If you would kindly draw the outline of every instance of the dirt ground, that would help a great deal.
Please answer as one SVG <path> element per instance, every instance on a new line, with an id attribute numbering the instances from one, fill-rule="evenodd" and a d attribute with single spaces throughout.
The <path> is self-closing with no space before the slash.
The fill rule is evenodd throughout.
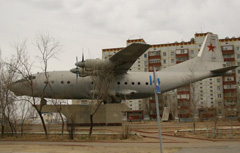
<path id="1" fill-rule="evenodd" d="M 158 136 L 157 122 L 138 122 L 136 123 L 126 123 L 124 127 L 128 126 L 128 132 L 132 134 L 129 139 L 122 139 L 123 130 L 123 126 L 108 126 L 94 127 L 94 138 L 89 139 L 85 136 L 88 132 L 88 127 L 79 127 L 75 130 L 77 135 L 74 140 L 69 140 L 67 134 L 62 141 L 61 137 L 56 135 L 51 135 L 47 141 L 39 132 L 42 132 L 40 125 L 28 126 L 28 130 L 32 132 L 38 132 L 38 135 L 26 135 L 23 137 L 10 137 L 0 138 L 0 153 L 66 153 L 64 152 L 71 153 L 118 153 L 122 152 L 129 153 L 151 153 L 160 152 L 160 148 Z M 192 132 L 192 123 L 163 122 L 161 123 L 162 129 L 162 135 L 163 149 L 164 153 L 199 152 L 203 151 L 208 152 L 236 152 L 240 151 L 240 123 L 236 121 L 233 125 L 233 132 L 232 137 L 229 137 L 230 122 L 224 121 L 218 122 L 218 128 L 222 130 L 219 136 L 217 132 L 214 138 L 211 131 L 214 126 L 213 122 L 198 122 L 196 125 L 196 131 Z M 55 134 L 59 133 L 60 125 L 48 125 L 48 129 L 49 133 Z M 209 138 L 206 137 L 206 127 L 208 127 L 209 133 Z"/>

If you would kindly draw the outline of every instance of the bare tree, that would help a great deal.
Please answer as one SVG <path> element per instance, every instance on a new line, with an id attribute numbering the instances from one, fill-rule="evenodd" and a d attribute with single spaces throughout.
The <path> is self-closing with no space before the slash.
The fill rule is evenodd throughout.
<path id="1" fill-rule="evenodd" d="M 16 104 L 18 108 L 18 112 L 17 113 L 20 118 L 19 117 L 20 121 L 20 131 L 22 137 L 23 135 L 25 123 L 25 121 L 27 117 L 28 115 L 29 117 L 30 111 L 32 107 L 33 106 L 29 105 L 29 101 L 31 100 L 31 97 L 24 96 L 23 99 L 21 98 L 15 101 L 18 104 Z"/>
<path id="2" fill-rule="evenodd" d="M 113 101 L 112 97 L 109 94 L 110 85 L 112 81 L 114 78 L 114 74 L 112 70 L 112 67 L 105 66 L 100 70 L 98 70 L 98 73 L 93 75 L 92 78 L 92 82 L 93 86 L 91 94 L 92 101 L 90 105 L 91 105 L 90 122 L 89 137 L 91 137 L 94 124 L 93 118 L 96 113 L 103 102 L 105 103 L 108 101 Z M 93 66 L 93 70 L 95 69 Z"/>
<path id="3" fill-rule="evenodd" d="M 26 50 L 26 41 L 25 41 L 21 44 L 16 44 L 15 47 L 17 54 L 15 61 L 16 59 L 17 63 L 16 65 L 11 65 L 19 75 L 22 78 L 24 78 L 20 81 L 24 84 L 23 85 L 24 90 L 28 90 L 28 92 L 30 92 L 32 96 L 31 97 L 30 103 L 36 110 L 42 122 L 42 123 L 46 138 L 48 138 L 48 135 L 46 126 L 41 112 L 43 104 L 42 101 L 40 107 L 38 107 L 38 105 L 40 101 L 34 95 L 35 91 L 35 87 L 34 76 L 33 76 L 31 71 L 32 69 L 32 65 L 29 60 L 30 59 Z"/>
<path id="4" fill-rule="evenodd" d="M 189 83 L 190 93 L 189 98 L 190 106 L 191 118 L 192 118 L 194 133 L 195 131 L 196 126 L 196 122 L 197 114 L 198 114 L 197 110 L 198 104 L 197 106 L 198 96 L 196 94 L 196 83 L 193 82 L 194 79 L 195 81 L 195 70 L 196 66 L 194 65 L 190 65 L 189 68 L 189 74 L 183 79 Z"/>
<path id="5" fill-rule="evenodd" d="M 62 138 L 63 140 L 64 132 L 64 125 L 65 127 L 64 119 L 62 113 L 62 106 L 61 108 L 62 104 L 63 102 L 64 104 L 64 100 L 52 99 L 51 103 L 52 101 L 52 103 L 55 107 L 61 119 L 62 123 L 61 134 L 62 132 Z"/>
<path id="6" fill-rule="evenodd" d="M 14 101 L 16 98 L 10 91 L 8 87 L 16 78 L 16 74 L 14 70 L 10 65 L 2 61 L 0 63 L 0 100 L 1 104 L 2 120 L 2 136 L 4 133 L 4 125 L 5 125 L 4 121 L 6 118 L 6 120 L 10 126 L 12 133 L 16 133 L 16 127 L 14 123 L 11 121 L 16 120 L 16 116 L 15 111 L 16 108 L 14 104 Z M 16 64 L 14 60 L 12 58 L 10 61 L 11 64 Z"/>
<path id="7" fill-rule="evenodd" d="M 48 62 L 51 58 L 55 57 L 59 50 L 58 49 L 59 46 L 57 41 L 56 41 L 51 37 L 47 34 L 42 34 L 41 36 L 40 34 L 36 41 L 36 46 L 40 53 L 39 57 L 40 61 L 43 65 L 43 69 L 44 73 L 46 79 L 44 88 L 43 88 L 40 104 L 38 107 L 39 101 L 38 99 L 34 97 L 35 87 L 34 77 L 31 72 L 32 65 L 29 61 L 29 59 L 28 55 L 26 51 L 26 41 L 19 45 L 19 44 L 15 45 L 15 46 L 17 53 L 16 62 L 17 60 L 17 65 L 11 65 L 16 69 L 14 70 L 20 74 L 20 75 L 24 80 L 25 84 L 25 88 L 29 90 L 30 91 L 32 96 L 32 100 L 30 102 L 34 108 L 35 108 L 39 115 L 42 122 L 43 128 L 47 139 L 48 137 L 47 129 L 42 115 L 42 107 L 46 104 L 46 100 L 44 98 L 47 87 L 50 87 L 49 80 L 49 76 L 47 70 L 48 66 Z"/>
<path id="8" fill-rule="evenodd" d="M 43 33 L 43 34 L 38 35 L 36 42 L 36 46 L 39 52 L 40 52 L 40 56 L 38 56 L 39 60 L 41 64 L 41 67 L 44 73 L 45 77 L 45 85 L 42 92 L 42 100 L 45 101 L 43 100 L 47 87 L 50 87 L 51 89 L 51 86 L 49 82 L 48 65 L 49 60 L 56 57 L 60 50 L 58 41 L 57 41 L 47 33 Z M 52 92 L 54 92 L 53 90 Z"/>

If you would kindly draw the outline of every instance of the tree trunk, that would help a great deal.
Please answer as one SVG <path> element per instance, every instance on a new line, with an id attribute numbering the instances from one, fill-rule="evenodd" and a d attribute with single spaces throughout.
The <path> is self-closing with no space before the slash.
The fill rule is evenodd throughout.
<path id="1" fill-rule="evenodd" d="M 35 107 L 39 115 L 42 122 L 42 124 L 45 134 L 47 140 L 48 138 L 48 134 L 46 126 L 44 120 L 42 116 L 41 111 L 40 111 Z M 41 106 L 40 105 L 40 107 L 41 107 Z"/>
<path id="2" fill-rule="evenodd" d="M 20 129 L 21 127 L 20 131 L 21 129 L 21 136 L 23 136 L 23 124 L 21 124 Z"/>
<path id="3" fill-rule="evenodd" d="M 62 132 L 61 130 L 62 134 L 62 141 L 63 139 L 64 133 L 64 129 L 65 123 L 64 125 L 64 120 L 61 113 L 59 113 L 62 121 Z"/>
<path id="4" fill-rule="evenodd" d="M 89 135 L 89 139 L 91 137 L 94 123 L 93 122 L 93 118 L 95 114 L 99 108 L 103 101 L 101 101 L 98 105 L 94 112 L 90 115 L 90 124 Z"/>
<path id="5" fill-rule="evenodd" d="M 89 139 L 92 135 L 93 125 L 93 115 L 95 114 L 91 114 L 90 117 L 90 124 L 89 135 Z"/>

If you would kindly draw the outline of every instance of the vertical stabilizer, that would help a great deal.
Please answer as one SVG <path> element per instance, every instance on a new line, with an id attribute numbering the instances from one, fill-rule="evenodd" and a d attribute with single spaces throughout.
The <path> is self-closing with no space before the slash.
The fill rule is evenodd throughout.
<path id="1" fill-rule="evenodd" d="M 218 38 L 219 37 L 215 34 L 208 33 L 206 36 L 199 53 L 198 56 L 199 57 L 200 57 L 202 61 L 207 62 L 223 62 L 223 58 L 220 45 Z"/>

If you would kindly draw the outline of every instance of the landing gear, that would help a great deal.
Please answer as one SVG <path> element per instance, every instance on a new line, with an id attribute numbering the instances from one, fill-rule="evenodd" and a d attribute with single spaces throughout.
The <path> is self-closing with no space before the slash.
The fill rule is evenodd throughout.
<path id="1" fill-rule="evenodd" d="M 104 101 L 103 99 L 104 104 L 111 103 L 121 103 L 122 99 L 121 97 L 113 96 L 108 96 Z"/>
<path id="2" fill-rule="evenodd" d="M 43 98 L 41 98 L 40 105 L 43 106 L 47 104 L 47 100 L 46 100 Z"/>

